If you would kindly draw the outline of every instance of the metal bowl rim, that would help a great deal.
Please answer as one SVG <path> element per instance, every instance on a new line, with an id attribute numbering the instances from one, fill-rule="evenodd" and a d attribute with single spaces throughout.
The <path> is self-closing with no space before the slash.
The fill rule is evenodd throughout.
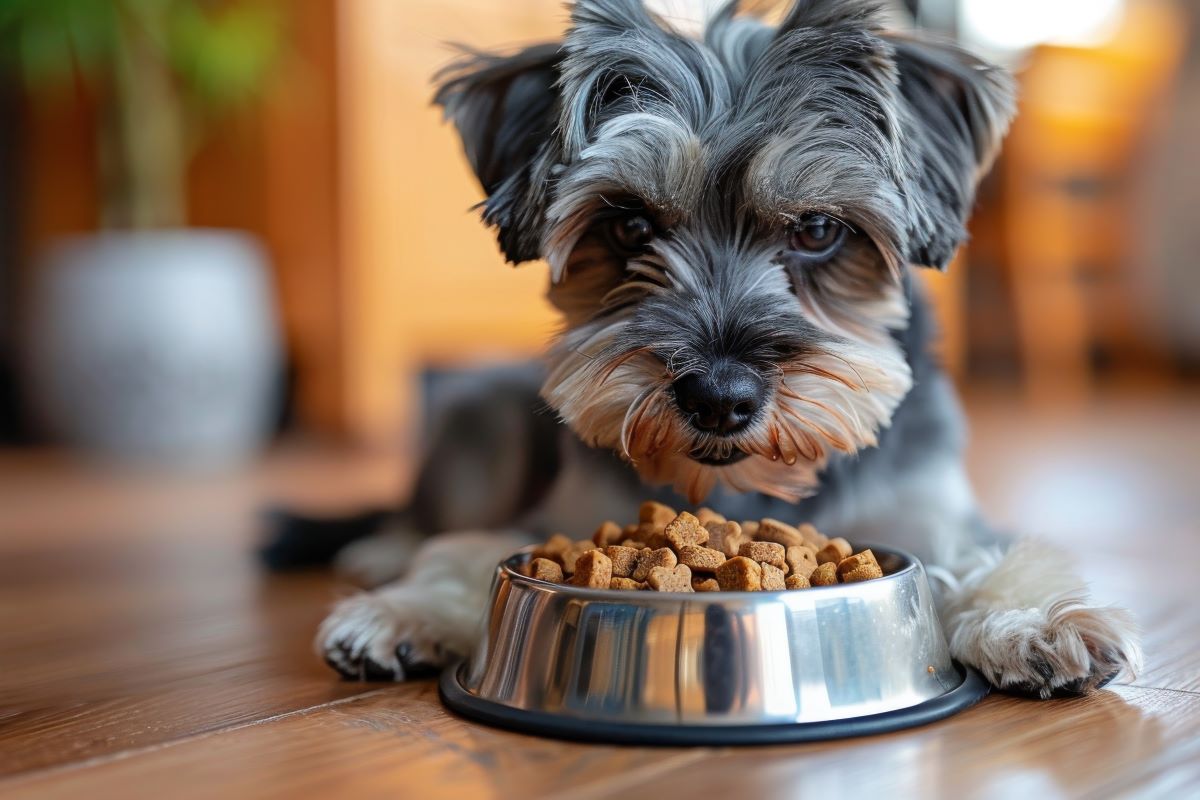
<path id="1" fill-rule="evenodd" d="M 904 563 L 901 568 L 882 577 L 858 583 L 815 586 L 801 590 L 691 592 L 626 591 L 607 589 L 593 589 L 553 583 L 526 576 L 513 569 L 538 546 L 529 545 L 506 559 L 499 565 L 510 582 L 531 590 L 560 594 L 581 599 L 612 603 L 616 605 L 644 605 L 649 603 L 676 602 L 685 597 L 689 602 L 727 602 L 734 598 L 767 601 L 787 597 L 808 596 L 808 592 L 824 592 L 823 597 L 858 594 L 861 587 L 883 585 L 905 579 L 917 571 L 919 563 L 915 556 L 894 547 L 867 545 L 858 551 L 869 549 L 875 552 L 899 558 Z"/>

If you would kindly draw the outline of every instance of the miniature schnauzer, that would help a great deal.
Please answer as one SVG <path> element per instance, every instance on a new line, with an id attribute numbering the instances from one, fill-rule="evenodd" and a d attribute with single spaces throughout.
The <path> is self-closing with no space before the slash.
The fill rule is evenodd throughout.
<path id="1" fill-rule="evenodd" d="M 400 679 L 469 651 L 497 561 L 538 536 L 561 530 L 580 536 L 605 519 L 630 519 L 647 496 L 681 507 L 701 500 L 732 519 L 769 517 L 811 522 L 830 535 L 897 545 L 920 556 L 934 579 L 951 652 L 998 687 L 1042 697 L 1091 691 L 1140 664 L 1138 637 L 1127 611 L 1093 605 L 1069 558 L 1040 543 L 1008 542 L 979 523 L 962 463 L 963 424 L 950 384 L 928 353 L 931 319 L 910 268 L 945 268 L 963 239 L 978 180 L 995 155 L 1015 106 L 1009 76 L 951 45 L 886 31 L 877 4 L 863 0 L 797 0 L 776 25 L 727 4 L 698 35 L 686 35 L 633 0 L 577 0 L 564 41 L 503 56 L 471 52 L 441 75 L 436 100 L 456 127 L 485 193 L 481 214 L 513 264 L 544 258 L 550 269 L 549 298 L 564 322 L 543 366 L 495 370 L 460 380 L 447 397 L 410 505 L 388 532 L 351 544 L 339 561 L 370 580 L 403 579 L 339 603 L 321 628 L 317 647 L 330 664 L 349 677 Z"/>

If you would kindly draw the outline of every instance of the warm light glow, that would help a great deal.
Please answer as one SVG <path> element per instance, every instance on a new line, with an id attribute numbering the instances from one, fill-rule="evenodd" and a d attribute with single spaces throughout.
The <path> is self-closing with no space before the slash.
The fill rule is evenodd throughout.
<path id="1" fill-rule="evenodd" d="M 1084 46 L 1103 42 L 1112 35 L 1124 9 L 1125 0 L 960 0 L 962 36 L 968 43 L 987 50 L 1010 51 L 1025 49 L 1041 43 Z"/>

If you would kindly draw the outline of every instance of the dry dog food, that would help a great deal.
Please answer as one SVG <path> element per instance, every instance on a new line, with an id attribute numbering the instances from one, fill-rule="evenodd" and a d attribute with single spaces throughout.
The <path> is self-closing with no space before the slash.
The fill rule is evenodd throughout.
<path id="1" fill-rule="evenodd" d="M 661 503 L 648 501 L 639 508 L 638 523 L 624 526 L 606 520 L 588 540 L 574 541 L 558 533 L 532 551 L 532 558 L 523 568 L 525 575 L 552 583 L 563 583 L 586 588 L 680 592 L 796 590 L 882 578 L 883 571 L 870 549 L 855 553 L 846 539 L 825 537 L 810 524 L 790 525 L 775 519 L 735 522 L 707 508 L 681 513 Z"/>

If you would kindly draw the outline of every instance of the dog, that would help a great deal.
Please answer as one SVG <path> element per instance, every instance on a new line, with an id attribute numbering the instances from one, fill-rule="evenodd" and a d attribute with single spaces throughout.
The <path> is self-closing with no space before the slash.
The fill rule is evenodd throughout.
<path id="1" fill-rule="evenodd" d="M 320 628 L 316 649 L 344 677 L 401 680 L 470 652 L 496 562 L 552 531 L 588 532 L 604 519 L 630 519 L 647 497 L 680 506 L 701 502 L 734 519 L 770 517 L 811 522 L 828 534 L 904 547 L 928 566 L 952 654 L 1001 689 L 1042 698 L 1090 692 L 1141 664 L 1137 631 L 1127 611 L 1093 605 L 1068 556 L 1040 543 L 1001 537 L 980 521 L 963 467 L 964 424 L 952 388 L 927 348 L 934 332 L 913 271 L 946 268 L 963 240 L 977 185 L 1000 146 L 1015 107 L 1011 78 L 953 45 L 886 30 L 880 7 L 867 0 L 797 0 L 775 24 L 728 4 L 695 36 L 680 32 L 636 0 L 576 0 L 564 40 L 505 55 L 470 52 L 440 75 L 435 101 L 455 127 L 484 192 L 482 216 L 509 262 L 547 261 L 550 299 L 564 324 L 543 362 L 452 378 L 440 394 L 441 415 L 409 505 L 384 533 L 353 543 L 338 557 L 341 565 L 373 582 L 404 573 L 402 580 L 340 601 Z"/>

